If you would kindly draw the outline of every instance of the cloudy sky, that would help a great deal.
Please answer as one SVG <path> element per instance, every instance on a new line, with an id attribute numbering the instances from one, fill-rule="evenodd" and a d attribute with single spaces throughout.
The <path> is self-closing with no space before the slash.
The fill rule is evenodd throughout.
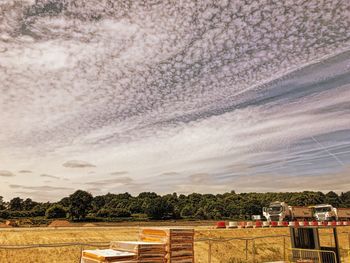
<path id="1" fill-rule="evenodd" d="M 42 0 L 1 0 L 0 5 L 0 194 L 7 200 L 15 196 L 30 197 L 36 200 L 57 200 L 79 188 L 98 194 L 127 191 L 134 194 L 144 191 L 190 193 L 194 191 L 210 193 L 229 191 L 296 191 L 300 190 L 345 191 L 350 190 L 350 6 L 349 0 L 267 1 L 198 1 L 188 0 L 178 1 Z"/>

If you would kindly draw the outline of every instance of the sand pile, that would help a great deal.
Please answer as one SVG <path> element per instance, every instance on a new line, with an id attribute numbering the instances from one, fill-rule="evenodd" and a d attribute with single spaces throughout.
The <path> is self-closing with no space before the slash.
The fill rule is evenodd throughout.
<path id="1" fill-rule="evenodd" d="M 67 220 L 55 220 L 51 222 L 48 226 L 49 227 L 70 227 L 74 225 L 72 224 Z"/>

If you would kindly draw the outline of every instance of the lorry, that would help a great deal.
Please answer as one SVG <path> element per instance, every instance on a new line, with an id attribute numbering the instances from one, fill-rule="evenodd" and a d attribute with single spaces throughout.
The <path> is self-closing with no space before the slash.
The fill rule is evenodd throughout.
<path id="1" fill-rule="evenodd" d="M 263 214 L 267 221 L 284 221 L 305 220 L 312 220 L 314 215 L 313 216 L 313 211 L 311 207 L 291 206 L 290 207 L 287 203 L 283 202 L 275 201 L 277 202 L 272 202 L 268 207 L 264 207 L 263 210 Z"/>
<path id="2" fill-rule="evenodd" d="M 314 216 L 317 221 L 330 221 L 343 220 L 347 221 L 350 220 L 350 208 L 336 208 L 329 204 L 320 204 L 322 205 L 318 205 L 314 206 Z"/>

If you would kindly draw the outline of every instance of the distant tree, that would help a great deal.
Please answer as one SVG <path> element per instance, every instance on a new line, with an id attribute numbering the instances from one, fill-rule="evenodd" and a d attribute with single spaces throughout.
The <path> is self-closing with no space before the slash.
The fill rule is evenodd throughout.
<path id="1" fill-rule="evenodd" d="M 341 193 L 340 197 L 342 206 L 345 207 L 350 207 L 350 191 L 348 191 L 344 193 Z"/>
<path id="2" fill-rule="evenodd" d="M 196 213 L 195 216 L 195 218 L 205 220 L 203 219 L 207 219 L 207 217 L 203 208 L 199 208 Z"/>
<path id="3" fill-rule="evenodd" d="M 24 210 L 23 209 L 23 199 L 19 198 L 20 197 L 16 197 L 12 199 L 11 199 L 9 203 L 9 210 L 18 211 Z"/>
<path id="4" fill-rule="evenodd" d="M 157 197 L 157 198 L 151 200 L 146 203 L 145 208 L 145 212 L 149 218 L 154 219 L 162 219 L 169 218 L 170 214 L 171 216 L 173 212 L 173 206 L 165 199 L 161 197 Z"/>
<path id="5" fill-rule="evenodd" d="M 110 216 L 110 210 L 105 208 L 101 208 L 101 209 L 97 211 L 96 216 L 101 217 L 102 217 L 106 218 Z"/>
<path id="6" fill-rule="evenodd" d="M 69 207 L 70 202 L 69 197 L 65 197 L 63 198 L 57 203 L 63 206 L 64 207 Z"/>
<path id="7" fill-rule="evenodd" d="M 45 216 L 46 211 L 50 206 L 52 204 L 48 203 L 39 203 L 33 207 L 31 211 L 31 212 L 33 216 Z"/>
<path id="8" fill-rule="evenodd" d="M 332 205 L 332 206 L 339 207 L 341 206 L 341 200 L 340 198 L 335 192 L 332 191 L 328 192 L 325 196 L 325 202 Z"/>
<path id="9" fill-rule="evenodd" d="M 9 212 L 6 210 L 0 210 L 0 218 L 3 219 L 8 219 L 10 216 Z"/>
<path id="10" fill-rule="evenodd" d="M 92 206 L 92 211 L 95 212 L 99 211 L 102 207 L 104 207 L 106 203 L 106 199 L 105 196 L 98 196 L 94 197 L 91 204 Z"/>
<path id="11" fill-rule="evenodd" d="M 181 211 L 181 217 L 185 218 L 188 217 L 193 217 L 195 213 L 193 206 L 192 206 L 189 204 L 188 204 L 184 206 Z"/>
<path id="12" fill-rule="evenodd" d="M 24 200 L 22 204 L 22 209 L 26 211 L 32 210 L 37 204 L 37 202 L 33 202 L 33 200 L 29 198 L 28 198 Z"/>
<path id="13" fill-rule="evenodd" d="M 114 208 L 116 209 L 112 209 L 109 213 L 109 215 L 111 218 L 126 217 L 130 217 L 131 215 L 130 211 L 126 209 L 118 208 Z"/>
<path id="14" fill-rule="evenodd" d="M 47 209 L 45 214 L 47 219 L 58 218 L 64 218 L 66 217 L 67 211 L 63 206 L 58 204 L 55 204 L 53 205 Z"/>
<path id="15" fill-rule="evenodd" d="M 5 210 L 6 209 L 5 204 L 3 200 L 3 198 L 4 197 L 0 196 L 0 210 Z"/>
<path id="16" fill-rule="evenodd" d="M 80 220 L 85 219 L 89 209 L 91 208 L 91 203 L 93 199 L 93 196 L 89 193 L 85 191 L 81 190 L 77 190 L 77 191 L 69 196 L 69 206 L 68 210 L 70 218 L 74 220 Z"/>

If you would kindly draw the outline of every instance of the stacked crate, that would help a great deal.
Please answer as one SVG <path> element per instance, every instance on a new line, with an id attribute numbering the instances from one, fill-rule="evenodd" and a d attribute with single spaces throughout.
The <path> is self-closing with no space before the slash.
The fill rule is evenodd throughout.
<path id="1" fill-rule="evenodd" d="M 111 249 L 98 249 L 94 250 L 85 250 L 82 252 L 82 256 L 81 263 L 131 263 L 136 262 L 136 254 L 131 252 L 122 251 L 118 251 Z"/>
<path id="2" fill-rule="evenodd" d="M 166 263 L 194 263 L 194 229 L 188 228 L 143 228 L 140 233 L 140 237 L 141 241 L 152 242 L 164 242 L 166 250 Z"/>
<path id="3" fill-rule="evenodd" d="M 133 241 L 112 241 L 110 247 L 111 248 L 120 251 L 124 251 L 134 253 L 136 254 L 136 259 L 138 263 L 165 263 L 165 244 L 162 242 L 155 242 Z"/>

